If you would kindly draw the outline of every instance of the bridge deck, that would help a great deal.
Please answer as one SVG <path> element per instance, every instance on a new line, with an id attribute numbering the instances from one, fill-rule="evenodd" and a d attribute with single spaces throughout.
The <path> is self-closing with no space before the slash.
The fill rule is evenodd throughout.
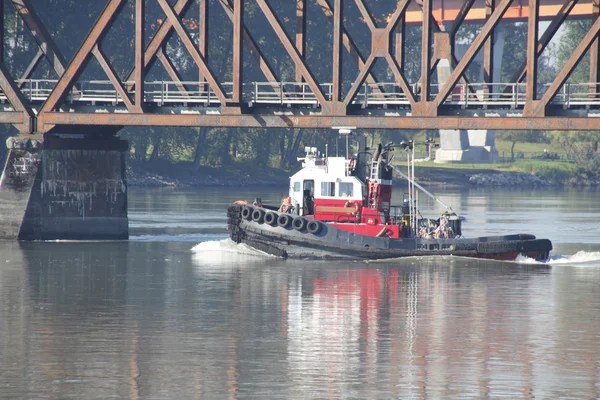
<path id="1" fill-rule="evenodd" d="M 526 102 L 526 83 L 520 83 L 472 83 L 470 84 L 458 84 L 442 105 L 450 108 L 471 109 L 491 108 L 502 109 L 522 109 Z M 266 82 L 256 82 L 243 87 L 243 103 L 250 107 L 257 106 L 281 107 L 288 109 L 295 107 L 319 107 L 319 102 L 307 83 L 291 82 L 272 83 Z M 209 85 L 189 82 L 157 81 L 145 83 L 144 100 L 146 104 L 163 107 L 173 106 L 216 107 L 223 106 Z M 394 82 L 383 82 L 374 84 L 364 83 L 351 104 L 362 108 L 397 107 L 410 106 L 409 100 L 398 84 Z M 70 105 L 91 106 L 105 104 L 124 105 L 123 99 L 109 81 L 81 81 L 76 84 L 77 89 L 70 92 L 66 99 Z M 571 84 L 566 83 L 549 104 L 566 109 L 582 107 L 593 108 L 600 106 L 600 83 Z M 41 104 L 47 100 L 57 80 L 31 80 L 20 81 L 22 95 L 33 104 Z M 327 100 L 331 101 L 333 97 L 333 84 L 327 83 L 320 85 Z M 222 85 L 227 97 L 231 97 L 233 92 L 232 83 L 226 83 Z M 411 87 L 416 101 L 420 100 L 419 87 L 414 83 Z M 539 85 L 538 96 L 542 96 L 549 85 Z M 431 85 L 432 97 L 438 94 L 439 85 Z M 0 100 L 7 101 L 6 95 L 0 91 Z M 123 82 L 125 86 L 134 82 Z"/>

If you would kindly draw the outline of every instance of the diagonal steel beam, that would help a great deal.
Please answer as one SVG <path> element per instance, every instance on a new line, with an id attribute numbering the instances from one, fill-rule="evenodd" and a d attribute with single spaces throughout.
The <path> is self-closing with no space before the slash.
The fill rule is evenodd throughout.
<path id="1" fill-rule="evenodd" d="M 321 106 L 325 105 L 327 101 L 322 91 L 315 78 L 306 65 L 303 58 L 299 53 L 297 49 L 293 44 L 282 27 L 281 23 L 275 15 L 270 7 L 265 0 L 255 0 L 269 22 L 274 31 L 293 61 L 295 65 L 299 70 L 319 102 Z"/>
<path id="2" fill-rule="evenodd" d="M 54 110 L 67 94 L 69 89 L 72 87 L 74 82 L 82 72 L 89 59 L 89 56 L 92 50 L 101 40 L 116 16 L 125 4 L 124 0 L 109 0 L 103 11 L 72 60 L 65 70 L 48 98 L 41 108 L 38 117 L 42 114 Z"/>
<path id="3" fill-rule="evenodd" d="M 451 27 L 448 32 L 450 33 L 451 43 L 454 43 L 454 39 L 457 32 L 476 0 L 466 0 L 463 4 L 456 17 Z"/>
<path id="4" fill-rule="evenodd" d="M 395 59 L 390 54 L 386 54 L 386 59 L 395 76 L 396 82 L 398 82 L 402 90 L 407 97 L 407 98 L 412 108 L 416 101 L 412 92 L 406 81 L 405 77 Z"/>
<path id="5" fill-rule="evenodd" d="M 255 58 L 259 64 L 261 70 L 269 83 L 278 83 L 279 81 L 268 61 L 258 46 L 256 42 L 245 25 L 242 24 L 243 37 L 245 44 L 250 52 Z M 219 2 L 229 18 L 233 23 L 234 17 L 234 13 L 233 8 L 229 0 L 219 0 Z"/>
<path id="6" fill-rule="evenodd" d="M 13 5 L 31 32 L 34 39 L 44 55 L 48 60 L 53 69 L 60 78 L 65 70 L 66 61 L 38 16 L 30 0 L 11 0 Z"/>
<path id="7" fill-rule="evenodd" d="M 396 8 L 394 12 L 391 16 L 385 29 L 390 33 L 395 29 L 401 17 L 405 12 L 410 0 L 398 0 Z"/>
<path id="8" fill-rule="evenodd" d="M 376 27 L 370 12 L 367 8 L 368 7 L 364 4 L 363 0 L 355 0 L 355 2 L 361 13 L 363 17 L 365 24 L 366 22 L 368 26 L 370 30 L 371 31 L 375 31 Z"/>
<path id="9" fill-rule="evenodd" d="M 20 78 L 21 82 L 17 84 L 20 89 L 23 86 L 25 82 L 22 81 L 24 81 L 30 78 L 31 75 L 39 63 L 41 59 L 44 55 L 42 49 L 38 49 L 37 53 L 36 54 L 21 76 Z"/>
<path id="10" fill-rule="evenodd" d="M 188 33 L 184 28 L 169 3 L 165 0 L 158 0 L 158 2 L 161 7 L 170 21 L 187 50 L 194 60 L 222 105 L 226 105 L 227 99 L 223 91 L 223 90 L 206 63 L 204 58 L 193 43 Z"/>
<path id="11" fill-rule="evenodd" d="M 173 25 L 169 19 L 164 19 L 156 33 L 150 41 L 144 52 L 144 69 L 147 69 L 151 64 L 160 48 L 163 47 L 170 37 L 173 30 Z M 173 9 L 177 16 L 181 16 L 188 8 L 192 0 L 178 0 Z M 132 81 L 135 75 L 137 67 L 134 68 L 127 77 L 126 81 Z"/>
<path id="12" fill-rule="evenodd" d="M 19 112 L 23 114 L 22 127 L 22 131 L 30 133 L 32 132 L 32 122 L 35 115 L 21 92 L 5 66 L 4 63 L 0 63 L 0 87 L 15 111 Z"/>
<path id="13" fill-rule="evenodd" d="M 437 108 L 442 103 L 443 103 L 456 83 L 464 72 L 489 36 L 491 32 L 497 25 L 502 17 L 505 13 L 512 2 L 512 0 L 501 0 L 497 7 L 483 26 L 479 34 L 475 39 L 452 73 L 448 81 L 440 90 L 434 101 Z"/>
<path id="14" fill-rule="evenodd" d="M 373 37 L 371 41 L 380 40 L 387 40 L 387 47 L 384 53 L 379 46 L 376 46 L 378 50 L 376 54 L 372 48 L 372 53 L 362 69 L 358 77 L 353 84 L 350 91 L 344 99 L 344 104 L 347 106 L 352 103 L 357 93 L 359 88 L 363 83 L 372 68 L 375 59 L 380 58 L 385 58 L 394 74 L 397 82 L 411 104 L 414 104 L 414 97 L 406 82 L 404 75 L 402 74 L 398 65 L 391 55 L 392 34 L 400 18 L 404 14 L 410 0 L 399 0 L 396 9 L 384 30 L 385 37 Z M 362 3 L 367 13 L 369 12 L 364 3 Z M 377 29 L 371 32 L 373 36 L 376 31 L 382 31 Z"/>
<path id="15" fill-rule="evenodd" d="M 538 42 L 537 45 L 537 57 L 541 56 L 541 55 L 551 40 L 571 11 L 578 2 L 580 0 L 566 0 L 559 11 L 553 19 Z M 527 71 L 527 60 L 525 60 L 510 81 L 511 82 L 519 83 L 525 78 Z M 510 88 L 505 89 L 510 91 Z"/>
<path id="16" fill-rule="evenodd" d="M 165 53 L 164 48 L 160 48 L 156 56 L 163 66 L 167 72 L 169 76 L 183 96 L 190 97 L 189 93 L 181 81 L 182 81 L 181 76 L 179 75 L 171 61 Z M 199 83 L 202 84 L 202 82 Z"/>
<path id="17" fill-rule="evenodd" d="M 359 71 L 362 71 L 365 67 L 365 59 L 360 52 L 357 46 L 343 26 L 342 23 L 342 42 L 347 51 L 349 52 L 350 56 L 355 62 Z M 330 23 L 333 23 L 333 10 L 331 6 L 327 0 L 317 0 L 317 2 L 327 18 L 329 19 Z M 370 84 L 376 84 L 377 82 L 373 75 L 369 73 L 366 78 L 366 82 Z M 376 86 L 375 91 L 380 92 Z"/>
<path id="18" fill-rule="evenodd" d="M 451 27 L 448 31 L 450 44 L 450 58 L 449 60 L 452 68 L 455 69 L 459 62 L 454 53 L 455 36 L 457 32 L 476 0 L 466 0 L 459 12 Z M 432 14 L 431 17 L 431 22 L 434 32 L 441 32 L 445 31 L 444 25 L 439 23 Z M 472 94 L 476 92 L 475 88 L 469 85 L 469 79 L 465 76 L 461 76 L 460 79 L 461 83 L 465 85 Z M 430 60 L 430 65 L 431 71 L 435 70 L 439 61 L 434 55 Z M 422 11 L 423 9 L 423 0 L 416 0 Z"/>
<path id="19" fill-rule="evenodd" d="M 589 48 L 594 40 L 596 40 L 600 31 L 600 18 L 597 18 L 590 29 L 576 48 L 571 56 L 556 77 L 539 102 L 545 107 L 554 97 L 559 89 L 566 81 L 574 70 Z"/>
<path id="20" fill-rule="evenodd" d="M 347 106 L 352 102 L 358 91 L 360 87 L 364 82 L 366 78 L 367 74 L 369 74 L 372 67 L 377 57 L 372 53 L 367 60 L 364 67 L 360 72 L 358 77 L 354 82 L 350 90 L 347 94 L 344 100 L 344 105 Z"/>
<path id="21" fill-rule="evenodd" d="M 131 100 L 125 88 L 124 88 L 115 71 L 110 64 L 101 50 L 96 44 L 92 50 L 92 54 L 93 54 L 104 71 L 112 84 L 115 88 L 122 99 L 128 111 L 133 113 L 142 111 L 138 104 L 134 104 Z"/>

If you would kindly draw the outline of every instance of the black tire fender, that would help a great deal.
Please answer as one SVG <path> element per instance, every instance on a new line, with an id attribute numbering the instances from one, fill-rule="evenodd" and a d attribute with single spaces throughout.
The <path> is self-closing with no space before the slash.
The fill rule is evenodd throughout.
<path id="1" fill-rule="evenodd" d="M 271 212 L 267 212 L 264 217 L 264 222 L 269 225 L 271 226 L 275 226 L 277 223 L 278 217 L 276 213 L 269 211 Z"/>
<path id="2" fill-rule="evenodd" d="M 249 221 L 252 219 L 253 208 L 250 206 L 246 205 L 244 206 L 243 207 L 241 213 L 242 218 L 243 218 Z"/>
<path id="3" fill-rule="evenodd" d="M 290 215 L 286 214 L 282 214 L 277 218 L 277 222 L 278 226 L 283 227 L 281 228 L 286 228 L 290 225 L 292 221 L 292 217 Z"/>
<path id="4" fill-rule="evenodd" d="M 262 223 L 265 213 L 262 209 L 255 209 L 252 213 L 252 220 L 255 222 Z"/>
<path id="5" fill-rule="evenodd" d="M 307 222 L 307 221 L 305 218 L 301 217 L 295 217 L 292 221 L 292 225 L 294 229 L 298 231 L 302 231 L 306 228 Z"/>
<path id="6" fill-rule="evenodd" d="M 322 228 L 322 223 L 319 221 L 314 219 L 308 222 L 306 227 L 307 231 L 311 233 L 311 234 L 315 234 L 315 235 L 321 232 Z"/>

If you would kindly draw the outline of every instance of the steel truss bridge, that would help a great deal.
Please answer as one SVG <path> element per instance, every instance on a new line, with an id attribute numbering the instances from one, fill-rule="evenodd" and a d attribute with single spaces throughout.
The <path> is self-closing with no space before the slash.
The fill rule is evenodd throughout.
<path id="1" fill-rule="evenodd" d="M 368 0 L 314 0 L 332 25 L 330 61 L 331 82 L 319 82 L 307 61 L 307 0 L 294 0 L 296 29 L 293 39 L 268 0 L 209 0 L 224 10 L 231 22 L 231 79 L 227 82 L 218 80 L 208 61 L 208 0 L 109 0 L 77 51 L 68 63 L 40 18 L 31 0 L 5 0 L 15 7 L 18 16 L 30 31 L 39 49 L 20 78 L 13 77 L 4 58 L 0 64 L 0 123 L 12 124 L 23 133 L 39 133 L 85 131 L 93 127 L 154 126 L 304 127 L 321 128 L 352 126 L 359 128 L 419 129 L 495 129 L 600 130 L 599 52 L 600 0 L 453 0 L 388 0 L 391 7 L 384 27 L 373 18 Z M 502 20 L 516 18 L 527 22 L 527 57 L 510 82 L 492 82 L 494 31 Z M 538 60 L 568 16 L 592 19 L 591 27 L 553 81 L 547 84 L 538 84 Z M 100 44 L 127 3 L 134 6 L 134 32 L 135 54 L 130 74 L 122 80 Z M 257 41 L 247 24 L 244 9 L 253 6 L 269 24 L 272 40 L 282 46 L 294 69 L 295 81 L 286 83 L 277 75 L 263 49 L 267 44 Z M 421 25 L 420 79 L 416 82 L 408 82 L 405 74 L 406 28 L 411 23 Z M 370 53 L 362 54 L 345 25 L 344 4 L 354 3 L 371 35 Z M 196 81 L 184 81 L 164 48 L 171 37 L 177 37 L 197 68 L 199 77 Z M 461 25 L 475 20 L 483 26 L 460 60 L 455 53 L 455 37 Z M 249 51 L 264 77 L 262 82 L 245 82 L 243 72 L 243 50 Z M 146 7 L 150 2 L 158 4 L 163 13 L 159 24 L 150 39 L 146 39 Z M 566 83 L 585 54 L 590 54 L 589 83 L 579 84 Z M 468 82 L 465 72 L 481 49 L 483 53 L 484 82 Z M 359 71 L 350 84 L 345 86 L 342 76 L 342 53 L 347 54 Z M 97 80 L 83 81 L 80 77 L 91 59 L 95 59 L 105 74 Z M 184 20 L 186 11 L 193 5 L 199 8 L 198 27 L 194 39 Z M 377 81 L 372 69 L 378 59 L 389 66 L 394 81 Z M 50 63 L 57 79 L 32 79 L 42 58 Z M 150 82 L 146 77 L 150 67 L 159 62 L 171 80 Z M 441 59 L 451 64 L 450 77 L 442 84 L 432 83 Z M 547 27 L 540 36 L 540 20 L 547 20 Z"/>

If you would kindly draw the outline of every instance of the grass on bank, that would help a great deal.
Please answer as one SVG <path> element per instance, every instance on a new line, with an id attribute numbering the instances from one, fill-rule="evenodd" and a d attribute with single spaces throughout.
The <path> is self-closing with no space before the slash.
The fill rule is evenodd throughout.
<path id="1" fill-rule="evenodd" d="M 573 163 L 562 161 L 536 160 L 519 160 L 514 162 L 494 164 L 437 164 L 432 161 L 425 162 L 417 164 L 419 166 L 451 169 L 468 170 L 473 170 L 477 172 L 521 172 L 535 175 L 543 179 L 559 183 L 564 183 L 578 174 L 578 167 Z"/>

